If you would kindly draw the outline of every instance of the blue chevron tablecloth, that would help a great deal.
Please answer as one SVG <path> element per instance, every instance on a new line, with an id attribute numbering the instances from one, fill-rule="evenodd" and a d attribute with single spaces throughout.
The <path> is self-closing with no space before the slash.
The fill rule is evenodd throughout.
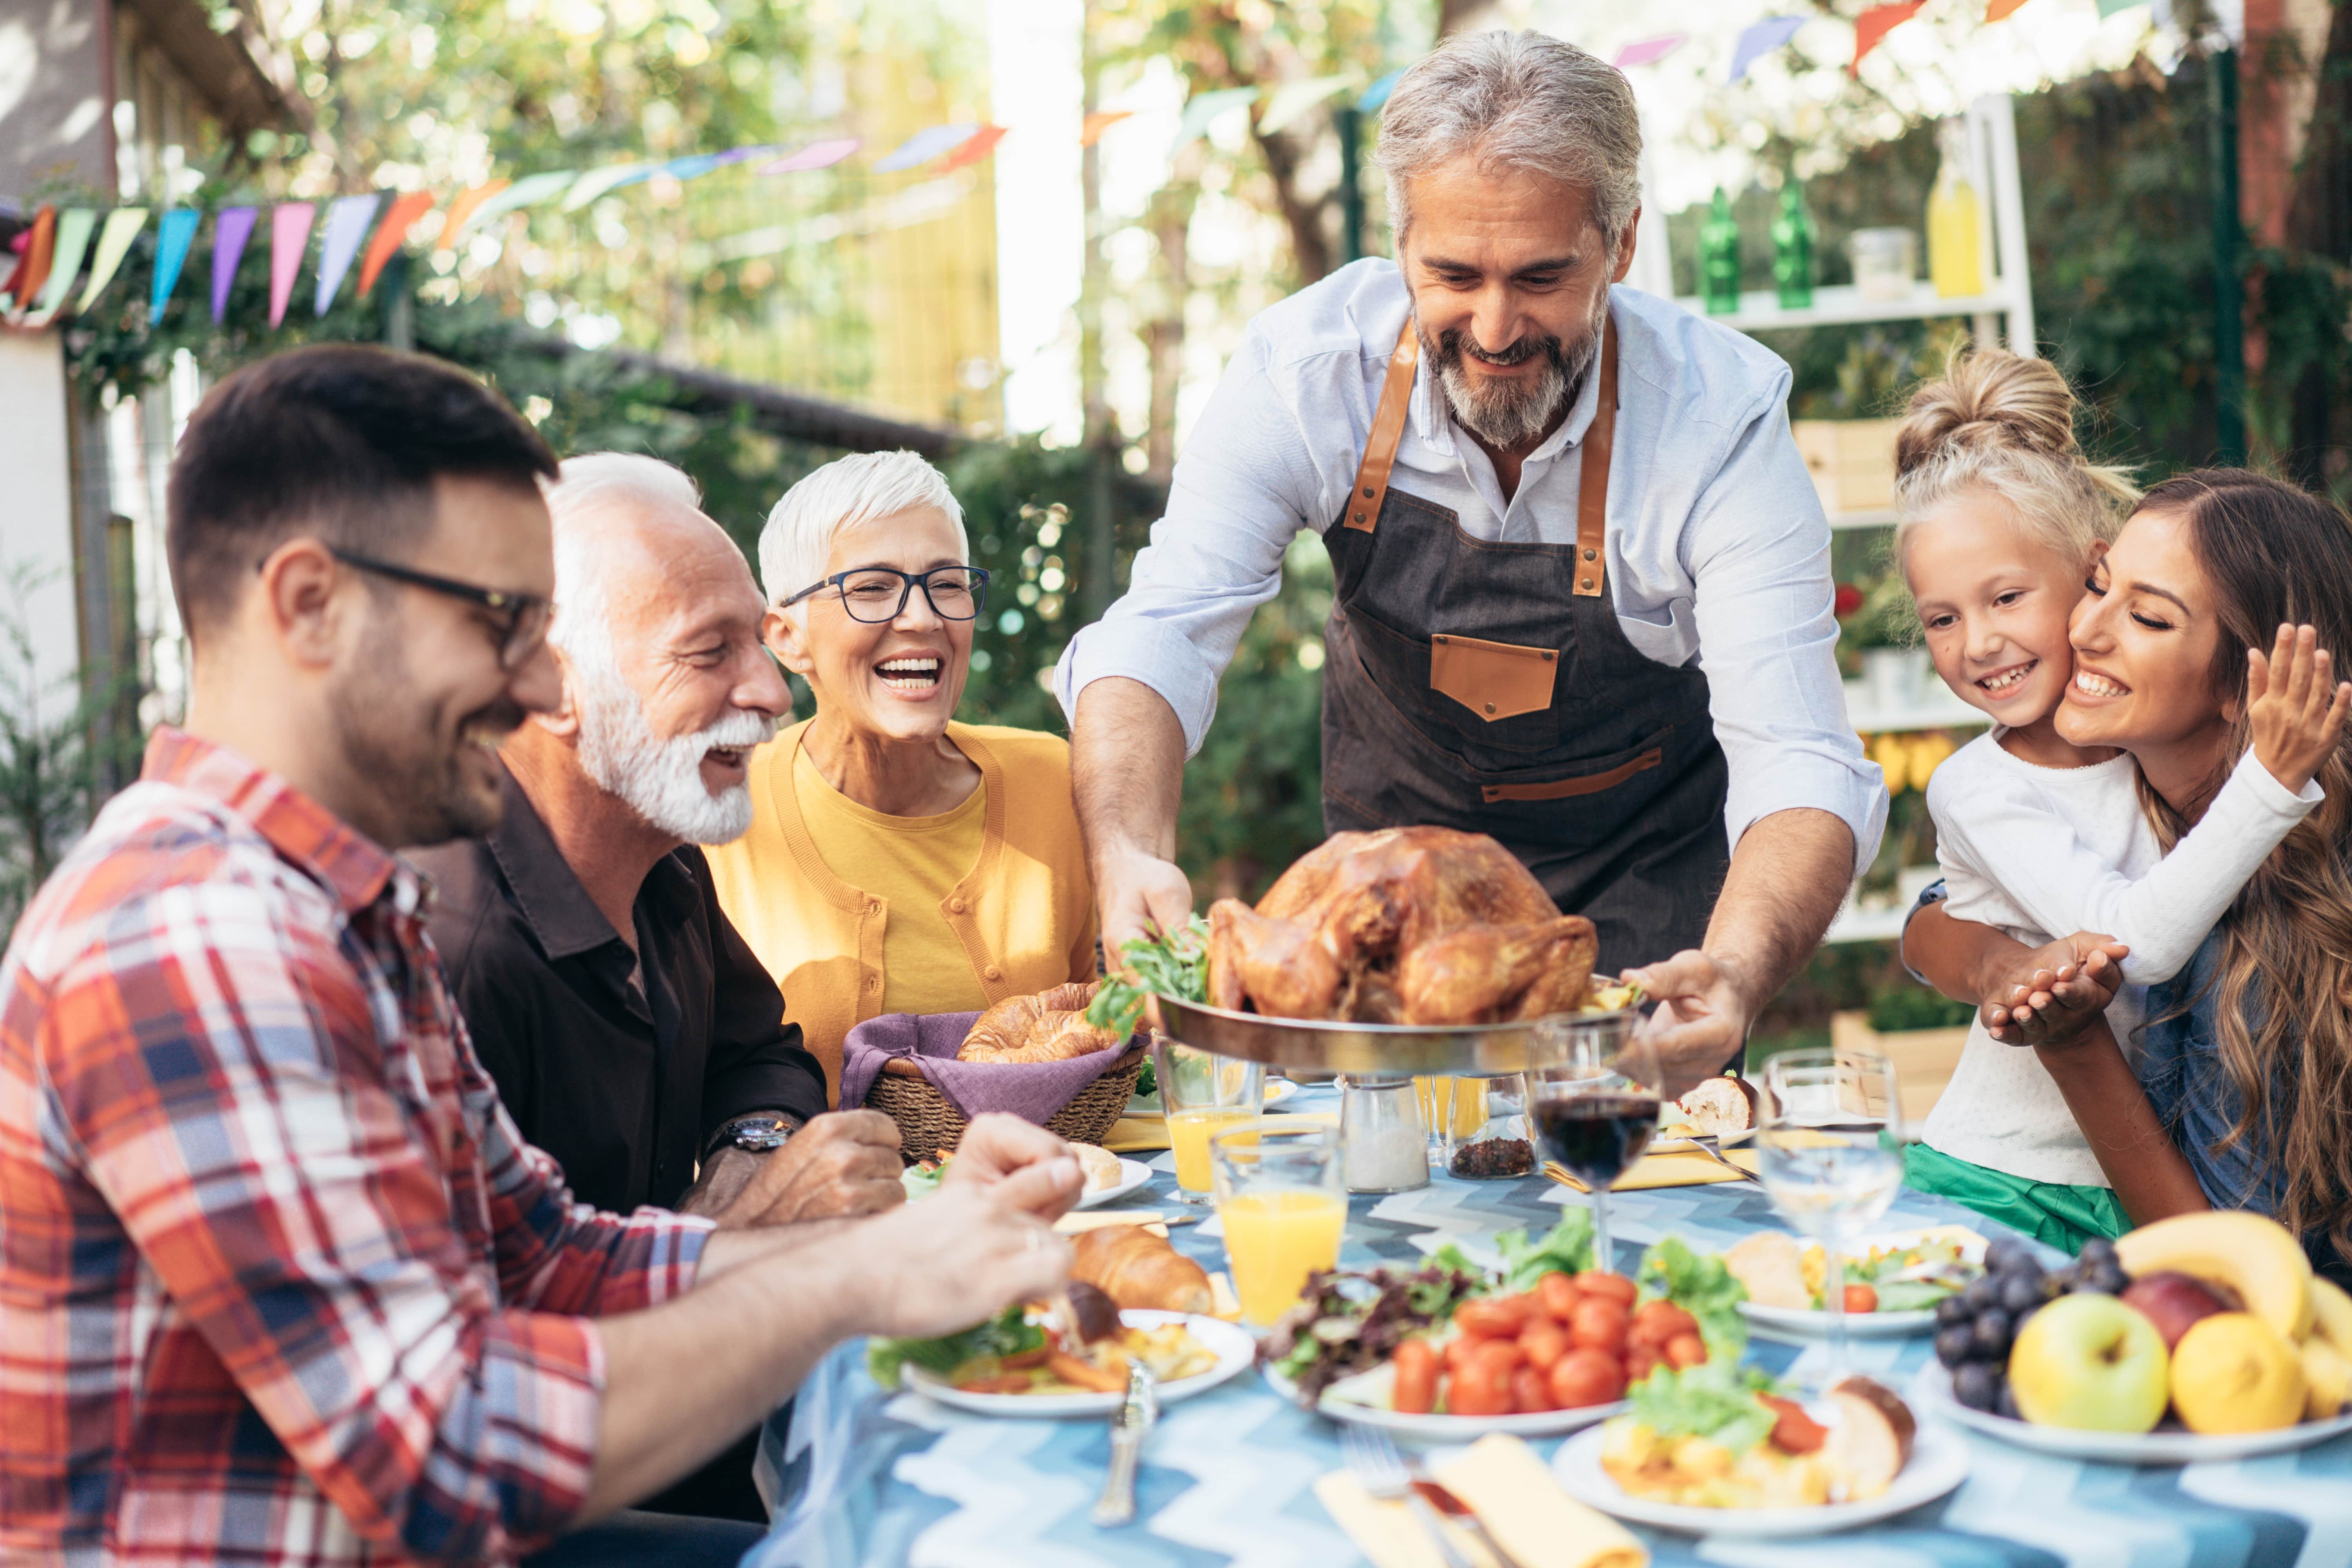
<path id="1" fill-rule="evenodd" d="M 1342 1465 L 1334 1426 L 1276 1398 L 1254 1373 L 1166 1410 L 1143 1455 L 1135 1523 L 1106 1531 L 1087 1522 L 1109 1456 L 1105 1423 L 984 1419 L 879 1389 L 865 1375 L 862 1342 L 830 1356 L 762 1440 L 763 1485 L 783 1500 L 766 1541 L 744 1560 L 747 1568 L 1335 1568 L 1365 1561 L 1312 1496 L 1311 1482 Z M 1970 1434 L 1971 1474 L 1949 1497 L 1867 1530 L 1780 1543 L 1641 1531 L 1658 1565 L 1704 1563 L 1749 1568 L 2352 1568 L 2352 1436 L 2285 1456 L 2218 1464 L 2139 1468 L 2056 1459 Z M 1353 1200 L 1343 1262 L 1412 1261 L 1452 1238 L 1476 1251 L 1481 1238 L 1515 1226 L 1547 1229 L 1576 1195 L 1542 1179 L 1472 1184 L 1439 1177 L 1420 1193 Z M 1615 1194 L 1611 1205 L 1618 1266 L 1629 1272 L 1646 1245 L 1670 1232 L 1704 1249 L 1721 1249 L 1755 1229 L 1783 1228 L 1759 1185 L 1740 1183 Z M 1853 1362 L 1901 1389 L 1930 1357 L 1927 1340 L 1854 1342 Z M 1889 1230 L 1958 1221 L 1991 1234 L 2001 1228 L 1940 1198 L 1905 1190 L 1885 1222 Z M 1214 1221 L 1173 1231 L 1178 1247 L 1214 1269 L 1225 1264 Z M 1122 1205 L 1171 1208 L 1172 1170 L 1162 1153 L 1152 1183 Z M 1818 1351 L 1758 1339 L 1749 1358 L 1779 1372 Z"/>

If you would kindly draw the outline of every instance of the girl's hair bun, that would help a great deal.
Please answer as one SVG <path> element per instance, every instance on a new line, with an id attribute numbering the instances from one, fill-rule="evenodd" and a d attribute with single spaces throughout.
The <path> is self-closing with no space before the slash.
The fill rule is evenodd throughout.
<path id="1" fill-rule="evenodd" d="M 1897 475 L 1908 473 L 1954 446 L 1987 452 L 2005 448 L 2062 458 L 2080 455 L 2074 429 L 2074 396 L 2063 374 L 2049 362 L 1993 349 L 1953 353 L 1943 377 L 1922 384 L 1912 395 L 1895 437 Z"/>

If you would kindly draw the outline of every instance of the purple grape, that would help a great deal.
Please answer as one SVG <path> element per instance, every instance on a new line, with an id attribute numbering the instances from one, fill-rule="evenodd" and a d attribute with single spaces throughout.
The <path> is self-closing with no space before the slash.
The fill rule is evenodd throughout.
<path id="1" fill-rule="evenodd" d="M 1957 1325 L 1941 1331 L 1935 1336 L 1935 1352 L 1939 1362 L 1946 1367 L 1957 1369 L 1973 1358 L 1974 1332 L 1971 1326 Z"/>
<path id="2" fill-rule="evenodd" d="M 2003 1379 L 2000 1369 L 1987 1363 L 1971 1362 L 1956 1368 L 1952 1377 L 1952 1394 L 1958 1403 L 1969 1409 L 1985 1412 L 1994 1410 L 2003 1390 Z"/>

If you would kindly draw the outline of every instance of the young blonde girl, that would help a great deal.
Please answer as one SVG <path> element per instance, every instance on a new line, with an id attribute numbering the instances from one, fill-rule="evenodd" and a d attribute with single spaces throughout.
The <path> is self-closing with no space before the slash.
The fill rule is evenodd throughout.
<path id="1" fill-rule="evenodd" d="M 2122 472 L 2089 463 L 2074 437 L 2074 398 L 2063 375 L 2046 362 L 1984 350 L 1953 358 L 1945 376 L 1917 390 L 1897 435 L 1897 562 L 1916 603 L 1923 635 L 1939 678 L 1994 724 L 1941 764 L 1927 787 L 1949 912 L 2038 947 L 2068 931 L 2104 931 L 2130 949 L 2107 1026 L 2125 1042 L 2145 1015 L 2145 988 L 2186 965 L 2247 879 L 2320 797 L 2309 780 L 2326 749 L 2318 734 L 2300 735 L 2295 714 L 2264 711 L 2257 737 L 2200 823 L 2166 856 L 2139 803 L 2135 761 L 2116 749 L 2070 744 L 2052 721 L 2076 673 L 2068 625 L 2088 575 L 2138 494 Z M 2093 1235 L 2117 1236 L 2130 1225 L 2057 1087 L 2032 1051 L 1995 1041 L 1979 1021 L 1908 1160 L 1907 1179 L 2071 1251 Z"/>

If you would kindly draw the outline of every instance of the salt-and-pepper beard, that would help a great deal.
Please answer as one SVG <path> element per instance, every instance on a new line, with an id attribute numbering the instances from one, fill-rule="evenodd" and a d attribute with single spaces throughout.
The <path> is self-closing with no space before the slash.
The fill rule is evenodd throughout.
<path id="1" fill-rule="evenodd" d="M 1454 421 L 1488 445 L 1507 450 L 1529 449 L 1555 427 L 1580 394 L 1583 379 L 1595 359 L 1609 297 L 1604 288 L 1585 332 L 1568 345 L 1556 336 L 1524 337 L 1500 353 L 1477 352 L 1475 356 L 1498 365 L 1517 364 L 1541 354 L 1548 362 L 1545 372 L 1529 382 L 1502 377 L 1483 382 L 1474 380 L 1463 368 L 1468 333 L 1463 329 L 1448 330 L 1433 342 L 1416 321 L 1423 354 L 1432 365 Z"/>

